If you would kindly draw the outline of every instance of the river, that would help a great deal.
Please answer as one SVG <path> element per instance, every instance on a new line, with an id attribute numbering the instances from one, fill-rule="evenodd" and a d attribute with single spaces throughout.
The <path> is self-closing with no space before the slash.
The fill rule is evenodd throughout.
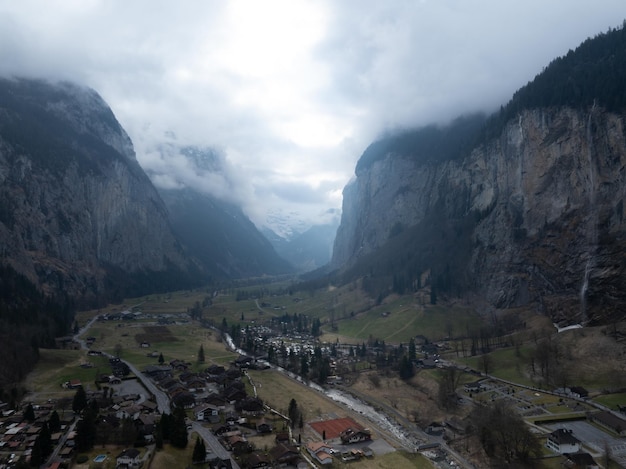
<path id="1" fill-rule="evenodd" d="M 301 383 L 335 401 L 362 415 L 372 423 L 382 430 L 391 435 L 406 449 L 411 452 L 415 451 L 416 447 L 416 443 L 406 433 L 403 427 L 394 422 L 386 415 L 380 412 L 370 405 L 361 401 L 348 393 L 335 389 L 326 389 L 316 383 L 302 379 L 302 377 L 281 367 L 270 364 L 270 367 Z M 250 356 L 247 352 L 235 346 L 230 335 L 223 333 L 228 347 L 235 352 L 245 356 Z"/>

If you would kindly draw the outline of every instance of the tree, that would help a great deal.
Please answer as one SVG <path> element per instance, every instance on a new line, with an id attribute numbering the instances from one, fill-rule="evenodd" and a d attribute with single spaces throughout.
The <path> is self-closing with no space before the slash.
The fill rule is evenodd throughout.
<path id="1" fill-rule="evenodd" d="M 293 429 L 300 416 L 300 411 L 297 404 L 296 400 L 292 398 L 289 404 L 288 412 L 288 416 L 290 420 L 290 425 L 292 429 Z"/>
<path id="2" fill-rule="evenodd" d="M 192 456 L 192 463 L 203 463 L 206 459 L 206 447 L 203 440 L 200 439 L 200 437 L 197 437 Z"/>
<path id="3" fill-rule="evenodd" d="M 56 410 L 54 410 L 51 414 L 49 419 L 48 422 L 48 426 L 51 432 L 55 433 L 61 430 L 61 424 L 59 416 Z"/>
<path id="4" fill-rule="evenodd" d="M 72 404 L 72 408 L 75 413 L 79 413 L 87 407 L 87 397 L 84 390 L 81 385 L 77 390 L 74 396 Z"/>
<path id="5" fill-rule="evenodd" d="M 186 447 L 188 443 L 188 436 L 185 419 L 186 415 L 184 409 L 180 407 L 175 407 L 172 417 L 172 423 L 170 431 L 170 443 L 174 446 L 181 449 Z"/>
<path id="6" fill-rule="evenodd" d="M 407 380 L 413 377 L 414 375 L 413 363 L 410 361 L 406 355 L 404 355 L 401 360 L 400 364 L 399 373 L 402 380 Z"/>
<path id="7" fill-rule="evenodd" d="M 163 426 L 162 419 L 157 422 L 157 423 L 155 427 L 155 443 L 156 449 L 162 449 L 163 447 Z"/>
<path id="8" fill-rule="evenodd" d="M 438 400 L 440 406 L 447 410 L 452 410 L 456 408 L 458 404 L 458 397 L 456 393 L 456 389 L 458 386 L 460 378 L 460 374 L 456 368 L 450 367 L 445 369 L 439 385 Z"/>
<path id="9" fill-rule="evenodd" d="M 35 416 L 34 409 L 31 403 L 30 402 L 24 412 L 24 419 L 32 423 L 35 419 Z"/>
<path id="10" fill-rule="evenodd" d="M 205 353 L 202 345 L 201 344 L 198 353 L 198 363 L 205 363 Z"/>
<path id="11" fill-rule="evenodd" d="M 163 365 L 164 361 L 165 361 L 162 353 L 160 353 L 158 359 L 158 363 L 161 365 Z"/>
<path id="12" fill-rule="evenodd" d="M 77 424 L 76 429 L 76 439 L 75 437 L 77 451 L 82 452 L 88 451 L 93 447 L 96 436 L 96 419 L 97 415 L 91 407 L 86 407 L 81 418 Z"/>
<path id="13" fill-rule="evenodd" d="M 472 428 L 479 439 L 487 455 L 497 461 L 504 461 L 508 467 L 514 461 L 528 462 L 532 458 L 540 456 L 541 448 L 539 441 L 532 433 L 521 417 L 509 407 L 509 404 L 502 400 L 498 400 L 488 405 L 484 404 L 475 408 L 470 417 Z"/>

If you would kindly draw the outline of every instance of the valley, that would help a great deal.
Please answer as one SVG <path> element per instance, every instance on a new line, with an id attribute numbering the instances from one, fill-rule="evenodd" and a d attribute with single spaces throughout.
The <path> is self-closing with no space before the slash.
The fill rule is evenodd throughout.
<path id="1" fill-rule="evenodd" d="M 313 459 L 305 445 L 323 441 L 328 445 L 334 468 L 354 464 L 346 454 L 357 447 L 342 444 L 338 436 L 326 439 L 313 428 L 323 422 L 349 418 L 357 426 L 372 432 L 366 444 L 375 453 L 368 458 L 356 453 L 359 467 L 447 467 L 482 467 L 485 458 L 477 432 L 470 427 L 475 408 L 501 402 L 521 417 L 543 450 L 533 458 L 534 467 L 557 467 L 564 459 L 544 447 L 551 431 L 571 423 L 578 433 L 596 436 L 582 444 L 599 461 L 610 446 L 612 460 L 620 462 L 622 439 L 608 430 L 591 431 L 589 416 L 604 408 L 615 410 L 626 404 L 623 379 L 624 351 L 622 324 L 560 332 L 545 318 L 520 310 L 496 316 L 481 314 L 450 300 L 432 306 L 422 301 L 423 293 L 392 297 L 376 306 L 354 285 L 297 292 L 294 285 L 281 282 L 218 290 L 207 288 L 129 299 L 125 303 L 77 314 L 76 336 L 64 342 L 65 350 L 41 350 L 41 361 L 23 384 L 27 391 L 21 409 L 28 403 L 58 412 L 75 425 L 72 403 L 78 385 L 93 399 L 109 390 L 116 401 L 139 409 L 132 419 L 147 418 L 161 406 L 159 397 L 186 409 L 190 448 L 207 423 L 196 419 L 199 407 L 218 408 L 208 428 L 212 431 L 238 408 L 240 422 L 227 431 L 241 432 L 247 449 L 225 451 L 221 445 L 209 450 L 208 456 L 232 454 L 232 464 L 251 468 L 252 454 L 271 455 L 280 432 L 302 448 L 295 457 Z M 242 398 L 217 400 L 229 383 L 213 373 L 230 370 L 242 385 L 231 390 Z M 149 455 L 149 467 L 161 467 L 175 448 L 168 444 Z M 291 401 L 297 402 L 299 422 L 290 427 L 287 418 Z M 250 411 L 241 416 L 243 401 L 254 406 L 255 399 L 262 401 L 265 412 Z M 115 359 L 126 362 L 133 368 L 115 380 Z M 494 322 L 505 320 L 516 326 L 499 335 L 493 331 Z M 265 435 L 256 428 L 262 418 L 273 430 Z M 403 375 L 403 358 L 411 355 L 411 372 Z M 382 426 L 370 413 L 380 413 L 393 427 Z M 104 443 L 111 457 L 125 448 Z M 100 443 L 88 455 L 89 462 L 103 451 Z M 232 338 L 246 355 L 237 354 L 227 342 Z M 118 411 L 107 410 L 102 402 L 99 413 L 125 416 Z M 357 411 L 357 400 L 370 406 L 373 411 Z M 571 389 L 584 389 L 589 396 L 576 397 Z M 183 468 L 192 460 L 189 454 L 179 462 Z M 136 400 L 123 398 L 127 393 L 144 396 Z M 149 380 L 154 393 L 140 384 Z M 339 393 L 344 403 L 330 397 Z M 597 439 L 605 434 L 607 446 Z M 67 461 L 77 461 L 75 451 Z"/>

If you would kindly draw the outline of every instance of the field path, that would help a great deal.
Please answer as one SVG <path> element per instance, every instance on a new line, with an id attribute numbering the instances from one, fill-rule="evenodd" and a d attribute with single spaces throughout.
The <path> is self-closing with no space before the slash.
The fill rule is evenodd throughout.
<path id="1" fill-rule="evenodd" d="M 368 328 L 371 323 L 371 321 L 368 321 L 362 328 L 362 329 L 355 333 L 355 337 L 358 337 L 364 330 Z"/>
<path id="2" fill-rule="evenodd" d="M 414 316 L 412 320 L 407 323 L 401 328 L 395 331 L 395 332 L 388 336 L 383 339 L 386 341 L 388 340 L 397 334 L 403 331 L 412 324 L 418 319 L 418 316 Z"/>

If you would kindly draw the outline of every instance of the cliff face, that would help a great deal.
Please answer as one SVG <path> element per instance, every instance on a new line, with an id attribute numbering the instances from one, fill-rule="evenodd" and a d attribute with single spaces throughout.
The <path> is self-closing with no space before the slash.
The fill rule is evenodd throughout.
<path id="1" fill-rule="evenodd" d="M 394 231 L 408 227 L 416 227 L 423 232 L 436 221 L 459 222 L 456 236 L 438 240 L 441 251 L 451 251 L 464 243 L 468 248 L 458 267 L 466 280 L 464 286 L 483 297 L 495 308 L 530 306 L 548 314 L 558 321 L 603 321 L 620 316 L 626 305 L 626 236 L 624 216 L 624 198 L 626 194 L 626 132 L 622 117 L 594 106 L 584 111 L 564 107 L 524 111 L 506 125 L 499 138 L 473 150 L 467 158 L 438 162 L 421 163 L 402 154 L 390 154 L 357 172 L 357 177 L 344 191 L 343 217 L 336 238 L 332 263 L 335 268 L 347 267 L 389 243 Z M 422 249 L 433 249 L 430 243 Z"/>
<path id="2" fill-rule="evenodd" d="M 165 206 L 147 177 L 136 161 L 131 141 L 100 96 L 93 91 L 70 84 L 51 84 L 39 81 L 1 79 L 0 84 L 0 239 L 1 259 L 49 294 L 63 293 L 84 303 L 156 287 L 168 275 L 187 278 L 190 267 L 170 229 Z"/>

